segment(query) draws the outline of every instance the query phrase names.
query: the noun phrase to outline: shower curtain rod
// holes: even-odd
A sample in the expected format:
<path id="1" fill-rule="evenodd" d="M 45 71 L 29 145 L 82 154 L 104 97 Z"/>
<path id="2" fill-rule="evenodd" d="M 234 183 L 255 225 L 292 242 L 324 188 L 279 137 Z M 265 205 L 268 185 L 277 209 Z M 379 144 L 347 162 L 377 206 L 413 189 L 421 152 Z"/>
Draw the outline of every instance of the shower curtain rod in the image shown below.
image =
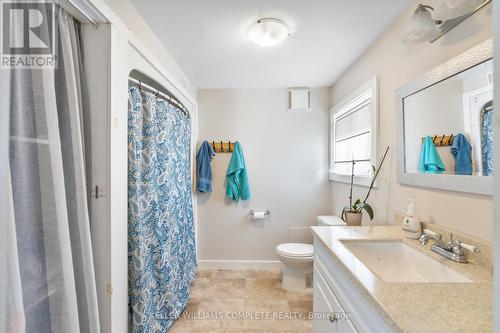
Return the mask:
<path id="1" fill-rule="evenodd" d="M 182 103 L 181 103 L 174 98 L 158 89 L 151 86 L 137 79 L 130 77 L 129 76 L 129 81 L 132 82 L 138 86 L 139 88 L 144 89 L 144 88 L 151 91 L 151 92 L 155 93 L 156 96 L 161 96 L 165 98 L 171 103 L 178 107 L 188 118 L 190 118 L 190 114 L 189 113 Z"/>

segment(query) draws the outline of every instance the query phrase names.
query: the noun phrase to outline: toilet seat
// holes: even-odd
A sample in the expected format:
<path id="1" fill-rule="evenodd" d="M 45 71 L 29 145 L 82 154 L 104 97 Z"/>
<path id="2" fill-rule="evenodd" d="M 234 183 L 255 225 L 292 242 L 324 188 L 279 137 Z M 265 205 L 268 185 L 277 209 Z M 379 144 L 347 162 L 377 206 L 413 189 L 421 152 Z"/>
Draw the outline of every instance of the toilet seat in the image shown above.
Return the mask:
<path id="1" fill-rule="evenodd" d="M 285 257 L 301 259 L 308 259 L 314 257 L 314 250 L 313 245 L 309 244 L 301 243 L 284 243 L 277 246 L 276 251 L 278 254 Z"/>

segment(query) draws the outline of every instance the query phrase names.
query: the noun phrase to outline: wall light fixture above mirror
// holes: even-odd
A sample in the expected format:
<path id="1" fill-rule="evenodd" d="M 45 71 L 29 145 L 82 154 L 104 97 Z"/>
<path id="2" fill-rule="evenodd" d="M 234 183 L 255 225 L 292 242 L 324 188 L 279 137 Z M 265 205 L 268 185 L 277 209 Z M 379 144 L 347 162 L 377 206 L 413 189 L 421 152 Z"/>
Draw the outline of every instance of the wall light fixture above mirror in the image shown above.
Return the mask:
<path id="1" fill-rule="evenodd" d="M 410 19 L 408 23 L 406 34 L 403 39 L 403 42 L 408 44 L 426 42 L 434 42 L 464 20 L 492 1 L 490 0 L 438 0 L 435 7 L 423 4 L 419 4 Z"/>
<path id="2" fill-rule="evenodd" d="M 398 90 L 399 120 L 399 130 L 400 134 L 398 154 L 399 167 L 398 180 L 401 184 L 488 195 L 492 195 L 493 155 L 493 129 L 494 125 L 492 40 L 489 40 L 439 66 Z"/>

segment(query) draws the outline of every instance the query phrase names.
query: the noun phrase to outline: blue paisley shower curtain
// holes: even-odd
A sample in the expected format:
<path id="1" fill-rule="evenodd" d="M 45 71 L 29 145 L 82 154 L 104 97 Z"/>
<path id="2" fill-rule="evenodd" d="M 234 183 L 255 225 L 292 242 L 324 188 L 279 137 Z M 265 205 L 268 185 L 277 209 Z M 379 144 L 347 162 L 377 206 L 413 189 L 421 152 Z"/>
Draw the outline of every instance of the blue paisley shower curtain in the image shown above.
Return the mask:
<path id="1" fill-rule="evenodd" d="M 481 137 L 482 167 L 483 169 L 482 174 L 485 176 L 493 176 L 493 151 L 494 139 L 493 135 L 494 127 L 494 116 L 492 106 L 492 102 L 486 104 L 481 113 Z"/>
<path id="2" fill-rule="evenodd" d="M 195 238 L 194 231 L 190 158 L 190 120 L 175 106 L 149 92 L 141 91 L 135 87 L 130 87 L 129 93 L 128 140 L 128 218 L 129 240 L 128 244 L 129 276 L 129 331 L 142 333 L 165 332 L 169 329 L 187 304 L 189 295 L 188 287 L 194 279 L 196 271 Z"/>

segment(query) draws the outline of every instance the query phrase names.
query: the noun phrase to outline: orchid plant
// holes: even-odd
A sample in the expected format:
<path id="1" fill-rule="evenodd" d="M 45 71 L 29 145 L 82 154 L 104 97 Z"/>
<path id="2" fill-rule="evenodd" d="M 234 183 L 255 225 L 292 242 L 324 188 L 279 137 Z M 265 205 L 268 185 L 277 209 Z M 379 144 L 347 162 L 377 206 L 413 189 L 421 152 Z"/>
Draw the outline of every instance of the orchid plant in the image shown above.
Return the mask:
<path id="1" fill-rule="evenodd" d="M 364 209 L 372 221 L 374 217 L 374 213 L 373 209 L 367 202 L 373 188 L 376 180 L 382 167 L 388 152 L 389 147 L 387 147 L 384 154 L 377 167 L 372 164 L 373 174 L 369 189 L 363 201 L 359 197 L 353 204 L 353 190 L 354 168 L 355 162 L 353 158 L 352 163 L 352 168 L 351 173 L 350 186 L 349 205 L 345 207 L 342 212 L 342 220 L 346 221 L 346 212 L 351 213 L 356 213 L 361 214 Z"/>

